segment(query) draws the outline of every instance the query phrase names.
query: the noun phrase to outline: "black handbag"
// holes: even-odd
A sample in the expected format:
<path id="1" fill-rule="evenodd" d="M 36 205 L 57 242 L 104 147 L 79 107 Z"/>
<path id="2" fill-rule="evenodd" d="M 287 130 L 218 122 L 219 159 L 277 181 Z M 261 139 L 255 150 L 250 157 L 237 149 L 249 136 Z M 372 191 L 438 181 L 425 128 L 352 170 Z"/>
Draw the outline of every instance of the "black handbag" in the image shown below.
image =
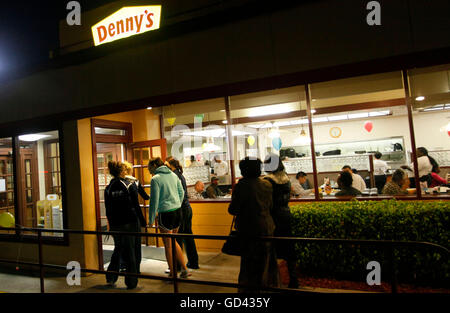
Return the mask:
<path id="1" fill-rule="evenodd" d="M 239 237 L 238 232 L 237 230 L 233 230 L 234 223 L 236 218 L 234 217 L 230 228 L 230 232 L 229 236 L 232 236 L 228 238 L 227 239 L 224 244 L 221 251 L 226 254 L 231 255 L 237 256 L 241 256 L 241 241 Z"/>

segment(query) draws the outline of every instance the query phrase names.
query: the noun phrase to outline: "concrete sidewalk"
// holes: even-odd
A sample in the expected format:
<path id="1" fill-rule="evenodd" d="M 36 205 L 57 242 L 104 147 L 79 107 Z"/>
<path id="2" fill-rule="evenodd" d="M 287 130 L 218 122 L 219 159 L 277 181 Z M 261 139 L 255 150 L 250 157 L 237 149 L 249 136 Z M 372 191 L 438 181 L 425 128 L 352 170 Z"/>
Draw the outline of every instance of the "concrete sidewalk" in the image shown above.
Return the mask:
<path id="1" fill-rule="evenodd" d="M 81 286 L 67 286 L 66 277 L 49 277 L 45 278 L 45 293 L 115 293 L 119 292 L 134 293 L 173 293 L 173 284 L 165 281 L 145 279 L 139 279 L 138 287 L 133 290 L 127 290 L 124 282 L 124 278 L 120 276 L 115 288 L 106 286 L 105 275 L 94 274 L 81 278 Z M 192 274 L 191 278 L 198 280 L 227 282 L 232 283 L 237 283 L 239 274 L 240 258 L 219 253 L 199 252 L 199 259 L 200 269 L 196 270 L 191 270 Z M 39 277 L 34 277 L 15 274 L 10 274 L 0 273 L 0 292 L 13 293 L 40 293 L 40 282 Z M 193 284 L 179 283 L 179 293 L 233 293 L 237 292 L 237 288 L 232 288 Z M 167 262 L 154 259 L 142 259 L 141 272 L 145 274 L 167 277 L 164 272 L 167 268 Z M 314 292 L 337 293 L 359 293 L 359 291 L 326 289 L 306 287 L 301 287 L 300 290 Z"/>

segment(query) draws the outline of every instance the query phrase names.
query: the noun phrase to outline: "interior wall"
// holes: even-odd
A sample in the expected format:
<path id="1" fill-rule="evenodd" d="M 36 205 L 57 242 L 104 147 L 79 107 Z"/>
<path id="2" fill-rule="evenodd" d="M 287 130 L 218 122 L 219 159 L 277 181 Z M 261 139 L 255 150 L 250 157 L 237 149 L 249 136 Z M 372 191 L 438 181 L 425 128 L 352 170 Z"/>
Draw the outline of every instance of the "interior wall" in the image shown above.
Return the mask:
<path id="1" fill-rule="evenodd" d="M 121 122 L 126 122 L 132 124 L 133 137 L 133 142 L 136 142 L 152 140 L 161 139 L 160 120 L 158 115 L 153 113 L 153 110 L 142 109 L 144 110 L 140 110 L 104 115 L 100 116 L 96 116 L 95 119 L 100 119 Z"/>
<path id="2" fill-rule="evenodd" d="M 319 123 L 314 125 L 314 138 L 315 144 L 327 144 L 378 139 L 400 136 L 404 138 L 405 147 L 407 151 L 411 151 L 411 143 L 408 119 L 406 115 L 401 116 L 379 117 L 370 119 L 373 123 L 373 129 L 369 134 L 364 128 L 364 124 L 366 120 L 350 121 L 338 121 L 334 123 Z M 416 146 L 424 146 L 429 150 L 443 150 L 450 149 L 450 138 L 446 131 L 441 131 L 450 121 L 450 112 L 441 111 L 432 113 L 417 113 L 413 115 L 413 119 L 416 141 Z M 288 132 L 280 132 L 284 147 L 295 146 L 294 140 L 298 138 L 301 126 Z M 338 138 L 331 137 L 329 132 L 332 127 L 340 127 L 342 130 L 342 135 Z M 304 128 L 309 136 L 309 130 L 306 124 Z M 266 145 L 271 146 L 268 136 Z"/>

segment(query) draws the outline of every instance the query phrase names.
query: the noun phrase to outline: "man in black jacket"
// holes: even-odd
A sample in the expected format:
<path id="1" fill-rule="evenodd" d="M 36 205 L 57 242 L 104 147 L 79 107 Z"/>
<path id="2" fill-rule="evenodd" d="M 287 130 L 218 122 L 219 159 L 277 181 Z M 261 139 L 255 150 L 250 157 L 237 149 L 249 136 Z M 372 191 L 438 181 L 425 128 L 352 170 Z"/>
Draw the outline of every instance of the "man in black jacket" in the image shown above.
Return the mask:
<path id="1" fill-rule="evenodd" d="M 123 163 L 112 161 L 108 163 L 109 171 L 113 178 L 105 190 L 105 205 L 110 231 L 135 232 L 140 232 L 141 223 L 144 222 L 141 211 L 135 209 L 139 207 L 136 185 L 124 179 L 126 172 L 126 168 Z M 108 270 L 118 272 L 120 268 L 121 257 L 126 265 L 126 271 L 130 273 L 139 273 L 139 269 L 140 259 L 138 260 L 136 249 L 141 249 L 141 244 L 138 236 L 114 235 L 113 236 L 115 246 Z M 137 277 L 125 277 L 125 283 L 128 289 L 132 289 L 136 288 L 138 281 Z M 114 286 L 118 278 L 117 274 L 107 273 L 106 278 L 109 285 Z"/>

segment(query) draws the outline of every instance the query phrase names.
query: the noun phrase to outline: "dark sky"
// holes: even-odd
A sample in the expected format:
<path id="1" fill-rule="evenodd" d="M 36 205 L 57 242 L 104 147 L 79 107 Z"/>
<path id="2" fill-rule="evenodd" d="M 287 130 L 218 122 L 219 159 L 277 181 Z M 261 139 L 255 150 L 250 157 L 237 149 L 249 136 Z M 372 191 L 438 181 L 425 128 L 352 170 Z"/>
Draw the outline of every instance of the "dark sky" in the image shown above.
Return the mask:
<path id="1" fill-rule="evenodd" d="M 48 60 L 49 50 L 56 48 L 58 45 L 58 23 L 60 19 L 65 19 L 68 12 L 66 8 L 67 4 L 71 0 L 17 0 L 13 1 L 0 1 L 0 81 L 8 80 L 8 77 L 16 73 L 22 68 L 30 69 L 40 64 L 44 63 Z M 79 2 L 83 12 L 105 3 L 112 2 L 111 0 L 83 0 Z"/>

